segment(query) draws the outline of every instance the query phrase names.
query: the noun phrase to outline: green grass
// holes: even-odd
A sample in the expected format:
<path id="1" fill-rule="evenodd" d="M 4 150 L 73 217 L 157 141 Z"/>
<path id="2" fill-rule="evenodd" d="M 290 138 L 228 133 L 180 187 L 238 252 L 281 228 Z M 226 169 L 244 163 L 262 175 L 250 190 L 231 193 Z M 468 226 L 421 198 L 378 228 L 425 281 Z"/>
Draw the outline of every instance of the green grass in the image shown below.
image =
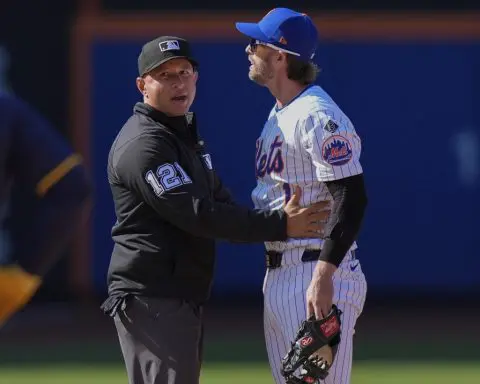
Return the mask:
<path id="1" fill-rule="evenodd" d="M 455 363 L 449 366 L 444 363 L 406 363 L 396 364 L 384 362 L 360 362 L 355 365 L 351 384 L 470 384 L 480 383 L 480 368 L 477 364 Z M 0 384 L 128 384 L 125 376 L 122 365 L 88 366 L 74 365 L 68 366 L 62 365 L 47 366 L 23 366 L 0 368 Z M 201 384 L 273 384 L 268 367 L 261 363 L 244 363 L 240 364 L 206 363 L 203 371 Z"/>
<path id="2" fill-rule="evenodd" d="M 355 353 L 355 361 L 351 384 L 480 384 L 480 353 L 476 342 L 465 341 L 455 349 L 443 340 L 434 342 L 425 341 L 421 343 L 409 340 L 379 340 L 360 343 Z M 0 343 L 0 384 L 127 384 L 118 343 L 78 342 L 55 343 L 48 345 L 16 343 L 11 344 Z M 231 337 L 222 339 L 212 339 L 205 344 L 205 362 L 203 367 L 201 384 L 274 384 L 267 363 L 266 352 L 261 339 Z"/>
<path id="3" fill-rule="evenodd" d="M 109 366 L 119 364 L 122 360 L 119 345 L 115 343 L 101 343 L 93 341 L 85 342 L 58 342 L 49 345 L 20 343 L 16 344 L 0 344 L 0 366 L 19 365 L 29 366 L 43 364 L 50 366 L 54 364 L 60 365 Z M 441 365 L 471 362 L 480 366 L 480 350 L 476 341 L 464 341 L 455 348 L 451 347 L 454 342 L 446 342 L 442 339 L 436 342 L 386 341 L 372 341 L 364 342 L 356 346 L 354 355 L 357 362 L 381 361 L 390 362 L 408 362 L 437 363 Z M 267 354 L 262 340 L 247 338 L 240 339 L 234 337 L 232 338 L 209 340 L 205 343 L 205 361 L 223 364 L 251 364 L 267 362 Z"/>

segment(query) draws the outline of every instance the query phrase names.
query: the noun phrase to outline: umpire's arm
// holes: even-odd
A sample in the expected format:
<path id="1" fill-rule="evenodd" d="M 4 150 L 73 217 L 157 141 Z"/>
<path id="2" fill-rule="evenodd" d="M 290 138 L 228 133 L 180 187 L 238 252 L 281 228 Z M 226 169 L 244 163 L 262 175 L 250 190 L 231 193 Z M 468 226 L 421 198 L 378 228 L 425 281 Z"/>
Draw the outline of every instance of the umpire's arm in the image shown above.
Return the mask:
<path id="1" fill-rule="evenodd" d="M 220 178 L 216 172 L 214 172 L 214 198 L 216 202 L 234 205 L 236 203 L 235 202 L 230 192 L 224 185 Z"/>
<path id="2" fill-rule="evenodd" d="M 236 205 L 230 204 L 229 198 L 224 202 L 217 201 L 209 195 L 208 191 L 201 189 L 186 172 L 180 161 L 174 146 L 166 140 L 144 135 L 128 148 L 122 155 L 116 165 L 116 171 L 120 178 L 131 190 L 136 191 L 146 204 L 150 205 L 162 219 L 169 222 L 183 230 L 197 236 L 235 241 L 258 242 L 269 240 L 286 240 L 286 217 L 282 211 L 268 212 L 252 210 Z M 163 179 L 157 175 L 171 175 L 170 179 Z M 224 188 L 218 189 L 219 184 L 217 180 L 217 193 Z M 224 194 L 219 196 L 225 198 Z"/>

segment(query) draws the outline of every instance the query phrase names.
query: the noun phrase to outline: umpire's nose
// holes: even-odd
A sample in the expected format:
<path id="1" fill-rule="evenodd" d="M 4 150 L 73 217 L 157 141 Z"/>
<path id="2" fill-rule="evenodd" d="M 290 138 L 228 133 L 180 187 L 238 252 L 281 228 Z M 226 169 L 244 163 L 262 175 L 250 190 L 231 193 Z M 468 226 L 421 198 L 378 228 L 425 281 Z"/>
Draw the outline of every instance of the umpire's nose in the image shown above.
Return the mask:
<path id="1" fill-rule="evenodd" d="M 176 76 L 172 82 L 172 87 L 175 88 L 184 88 L 186 84 L 185 85 L 185 81 L 180 75 L 176 75 Z"/>
<path id="2" fill-rule="evenodd" d="M 246 48 L 245 46 L 245 51 L 247 55 L 253 54 L 252 53 L 250 44 L 247 44 Z"/>

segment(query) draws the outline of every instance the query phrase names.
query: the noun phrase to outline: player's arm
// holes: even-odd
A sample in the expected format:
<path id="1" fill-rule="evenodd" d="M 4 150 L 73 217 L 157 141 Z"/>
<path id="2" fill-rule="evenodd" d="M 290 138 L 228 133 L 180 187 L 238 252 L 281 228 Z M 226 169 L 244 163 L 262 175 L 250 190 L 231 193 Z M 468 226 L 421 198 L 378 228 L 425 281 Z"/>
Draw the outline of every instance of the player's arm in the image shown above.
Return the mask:
<path id="1" fill-rule="evenodd" d="M 75 153 L 61 136 L 55 131 L 53 127 L 27 105 L 17 102 L 16 107 L 17 118 L 14 123 L 14 139 L 10 155 L 14 178 L 14 182 L 23 190 L 31 190 L 36 197 L 35 210 L 28 219 L 29 232 L 25 234 L 25 239 L 16 248 L 15 255 L 24 268 L 35 274 L 44 275 L 59 257 L 76 230 L 87 205 L 90 194 L 90 187 L 82 161 L 79 155 Z"/>
<path id="2" fill-rule="evenodd" d="M 330 116 L 320 115 L 310 117 L 306 123 L 306 149 L 309 154 L 314 165 L 318 181 L 324 182 L 333 198 L 333 207 L 324 232 L 324 243 L 308 289 L 306 294 L 307 316 L 315 315 L 316 319 L 327 317 L 332 307 L 334 290 L 333 285 L 333 274 L 344 258 L 356 238 L 360 228 L 367 202 L 362 171 L 359 160 L 361 148 L 360 140 L 348 122 L 343 124 L 334 120 Z"/>
<path id="3" fill-rule="evenodd" d="M 338 267 L 355 240 L 356 240 L 364 217 L 364 213 L 367 205 L 367 196 L 365 188 L 363 174 L 353 176 L 333 181 L 329 181 L 325 183 L 329 191 L 333 198 L 333 205 L 331 215 L 327 223 L 326 228 L 324 233 L 325 239 L 319 259 L 332 264 Z"/>
<path id="4" fill-rule="evenodd" d="M 141 196 L 159 215 L 163 219 L 183 230 L 197 236 L 236 241 L 257 242 L 269 240 L 281 240 L 286 239 L 287 221 L 283 211 L 271 212 L 265 212 L 252 210 L 239 206 L 217 201 L 213 196 L 205 195 L 182 166 L 175 150 L 167 141 L 162 141 L 162 147 L 158 149 L 158 139 L 146 135 L 131 145 L 126 152 L 121 155 L 116 166 L 116 171 L 122 181 Z"/>
<path id="5" fill-rule="evenodd" d="M 35 207 L 29 217 L 25 217 L 25 231 L 22 239 L 15 244 L 13 258 L 17 262 L 17 266 L 0 268 L 0 322 L 4 321 L 30 299 L 41 283 L 43 277 L 60 255 L 68 241 L 72 238 L 85 210 L 90 190 L 80 158 L 71 152 L 68 146 L 40 116 L 18 100 L 7 100 L 1 99 L 2 107 L 8 107 L 15 116 L 11 119 L 13 139 L 8 154 L 10 170 L 15 183 L 20 189 L 31 191 L 36 196 Z"/>
<path id="6" fill-rule="evenodd" d="M 362 223 L 367 203 L 367 197 L 362 168 L 359 161 L 361 149 L 360 139 L 350 127 L 339 122 L 326 115 L 319 115 L 306 121 L 306 131 L 307 135 L 306 148 L 314 165 L 318 181 L 324 182 L 333 198 L 333 207 L 324 232 L 325 241 L 322 247 L 320 259 L 338 267 L 341 262 L 357 237 Z"/>

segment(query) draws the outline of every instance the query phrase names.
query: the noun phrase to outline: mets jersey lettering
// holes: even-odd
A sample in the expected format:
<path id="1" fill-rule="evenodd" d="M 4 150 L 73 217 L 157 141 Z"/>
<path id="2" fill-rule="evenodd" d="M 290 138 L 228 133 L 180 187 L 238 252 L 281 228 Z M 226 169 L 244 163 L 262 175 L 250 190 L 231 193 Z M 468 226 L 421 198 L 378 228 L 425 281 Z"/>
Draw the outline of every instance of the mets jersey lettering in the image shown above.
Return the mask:
<path id="1" fill-rule="evenodd" d="M 257 184 L 251 195 L 256 208 L 273 210 L 281 208 L 290 197 L 294 186 L 299 185 L 302 189 L 301 206 L 307 206 L 322 200 L 333 200 L 324 182 L 345 178 L 362 173 L 362 168 L 359 161 L 361 150 L 361 142 L 351 122 L 323 89 L 315 85 L 309 87 L 282 109 L 273 108 L 256 144 L 255 169 Z M 266 242 L 267 249 L 279 251 L 298 247 L 321 248 L 322 239 L 290 239 L 286 242 Z"/>
<path id="2" fill-rule="evenodd" d="M 271 174 L 272 172 L 279 173 L 283 172 L 284 164 L 281 148 L 283 143 L 280 139 L 280 136 L 276 136 L 273 142 L 270 146 L 268 151 L 264 153 L 264 142 L 262 138 L 257 141 L 256 160 L 256 178 L 262 178 L 267 174 Z"/>

